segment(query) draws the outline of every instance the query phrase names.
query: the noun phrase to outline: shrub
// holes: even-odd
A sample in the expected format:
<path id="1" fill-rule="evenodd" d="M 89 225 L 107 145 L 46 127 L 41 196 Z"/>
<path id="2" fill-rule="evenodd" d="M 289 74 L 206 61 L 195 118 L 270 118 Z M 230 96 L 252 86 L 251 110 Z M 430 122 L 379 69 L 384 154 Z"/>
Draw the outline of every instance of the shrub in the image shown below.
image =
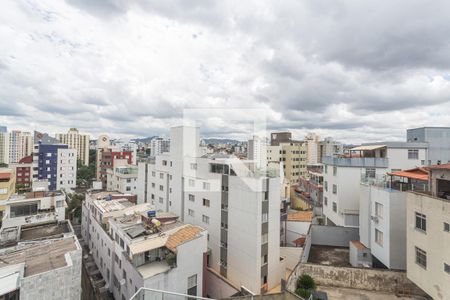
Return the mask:
<path id="1" fill-rule="evenodd" d="M 300 276 L 297 281 L 297 288 L 301 289 L 312 290 L 310 289 L 315 289 L 316 285 L 313 278 L 310 276 L 306 274 L 304 274 Z"/>
<path id="2" fill-rule="evenodd" d="M 304 299 L 309 299 L 309 298 L 311 294 L 311 292 L 306 289 L 301 288 L 297 288 L 295 292 L 297 295 Z"/>

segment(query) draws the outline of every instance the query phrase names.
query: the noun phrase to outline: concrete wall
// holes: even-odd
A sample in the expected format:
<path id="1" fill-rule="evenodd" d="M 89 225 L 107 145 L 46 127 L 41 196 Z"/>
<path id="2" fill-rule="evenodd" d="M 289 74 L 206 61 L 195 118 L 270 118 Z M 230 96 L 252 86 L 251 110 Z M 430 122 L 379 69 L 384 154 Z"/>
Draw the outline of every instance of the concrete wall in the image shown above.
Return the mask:
<path id="1" fill-rule="evenodd" d="M 315 225 L 311 225 L 310 235 L 312 239 L 311 241 L 313 245 L 333 246 L 340 247 L 348 247 L 351 240 L 359 240 L 359 233 L 358 228 L 352 228 L 328 226 Z"/>
<path id="2" fill-rule="evenodd" d="M 296 239 L 307 234 L 310 226 L 312 224 L 309 222 L 288 221 L 286 223 L 286 231 L 287 245 L 295 248 L 295 244 L 292 242 Z"/>
<path id="3" fill-rule="evenodd" d="M 338 267 L 310 264 L 300 264 L 291 276 L 287 284 L 287 289 L 293 292 L 295 289 L 296 280 L 300 275 L 305 274 L 312 276 L 318 285 L 345 288 L 350 288 L 382 292 L 394 294 L 398 294 L 407 292 L 413 295 L 418 295 L 425 296 L 425 294 L 407 278 L 405 272 L 385 270 Z"/>
<path id="4" fill-rule="evenodd" d="M 239 292 L 239 288 L 235 286 L 230 282 L 225 280 L 222 276 L 219 275 L 214 271 L 208 268 L 203 272 L 206 280 L 206 287 L 204 296 L 209 297 L 213 299 L 222 299 L 230 297 L 238 292 Z"/>
<path id="5" fill-rule="evenodd" d="M 294 270 L 296 266 L 299 262 L 303 251 L 303 248 L 299 247 L 280 247 L 280 256 L 284 258 L 285 259 L 285 263 L 286 269 L 293 270 Z"/>

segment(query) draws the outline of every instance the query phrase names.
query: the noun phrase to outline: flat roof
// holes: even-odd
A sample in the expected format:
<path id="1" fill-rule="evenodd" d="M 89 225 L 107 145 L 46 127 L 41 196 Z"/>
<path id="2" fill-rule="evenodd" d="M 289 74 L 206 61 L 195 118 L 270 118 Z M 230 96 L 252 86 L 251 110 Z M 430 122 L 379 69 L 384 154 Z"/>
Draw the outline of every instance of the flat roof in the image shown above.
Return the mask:
<path id="1" fill-rule="evenodd" d="M 28 227 L 26 226 L 21 227 L 20 237 L 20 241 L 31 240 L 46 238 L 53 238 L 56 236 L 61 236 L 65 233 L 71 232 L 68 222 L 60 222 L 56 223 L 52 222 L 52 223 L 41 224 Z"/>
<path id="2" fill-rule="evenodd" d="M 313 212 L 311 211 L 300 211 L 296 212 L 288 213 L 287 218 L 288 221 L 307 222 L 311 222 L 313 214 Z"/>
<path id="3" fill-rule="evenodd" d="M 4 249 L 0 254 L 0 268 L 23 263 L 25 264 L 25 271 L 24 276 L 26 277 L 46 272 L 67 266 L 67 262 L 65 257 L 65 253 L 77 250 L 77 246 L 74 237 L 65 238 L 65 239 L 49 241 L 48 243 L 30 244 L 25 246 L 8 248 Z"/>
<path id="4" fill-rule="evenodd" d="M 166 272 L 172 268 L 164 261 L 154 261 L 156 262 L 149 263 L 138 267 L 137 270 L 142 276 L 144 278 L 148 278 L 156 275 L 162 273 Z"/>

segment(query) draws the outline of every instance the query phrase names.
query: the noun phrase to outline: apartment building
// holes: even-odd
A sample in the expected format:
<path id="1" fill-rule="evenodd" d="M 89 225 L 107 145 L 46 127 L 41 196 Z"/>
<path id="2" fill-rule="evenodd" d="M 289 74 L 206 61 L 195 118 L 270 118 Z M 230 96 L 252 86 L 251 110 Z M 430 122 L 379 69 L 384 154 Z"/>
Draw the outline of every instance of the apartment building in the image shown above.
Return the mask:
<path id="1" fill-rule="evenodd" d="M 312 133 L 308 133 L 306 136 L 304 141 L 305 141 L 307 149 L 306 151 L 307 155 L 307 161 L 306 159 L 307 164 L 317 164 L 319 161 L 319 145 L 320 137 L 316 134 Z"/>
<path id="2" fill-rule="evenodd" d="M 9 142 L 8 138 L 8 134 L 6 131 L 6 127 L 4 127 L 5 129 L 5 131 L 0 131 L 0 164 L 7 164 L 9 160 L 8 147 L 9 147 L 8 142 Z"/>
<path id="3" fill-rule="evenodd" d="M 159 137 L 157 138 L 153 138 L 150 142 L 150 155 L 153 156 L 157 156 L 170 151 L 170 140 Z"/>
<path id="4" fill-rule="evenodd" d="M 90 136 L 86 134 L 80 134 L 76 128 L 70 128 L 68 133 L 59 133 L 55 135 L 55 138 L 63 144 L 68 145 L 69 149 L 75 149 L 77 152 L 77 159 L 81 161 L 82 164 L 86 166 L 89 165 L 89 146 Z"/>
<path id="5" fill-rule="evenodd" d="M 181 223 L 176 215 L 157 211 L 148 203 L 134 205 L 125 198 L 120 198 L 120 193 L 100 192 L 87 193 L 82 208 L 82 233 L 83 239 L 89 248 L 107 287 L 112 293 L 115 299 L 129 299 L 142 287 L 193 295 L 201 295 L 203 290 L 203 273 L 204 255 L 207 251 L 207 232 L 200 227 Z"/>
<path id="6" fill-rule="evenodd" d="M 96 176 L 97 180 L 102 182 L 102 188 L 106 189 L 108 185 L 107 182 L 107 174 L 108 170 L 112 170 L 114 168 L 116 160 L 126 160 L 127 164 L 131 165 L 135 159 L 133 156 L 133 150 L 124 150 L 120 148 L 111 145 L 109 138 L 105 135 L 101 135 L 98 139 L 97 144 L 96 172 Z"/>
<path id="7" fill-rule="evenodd" d="M 434 299 L 450 299 L 450 289 L 448 284 L 450 279 L 450 240 L 450 164 L 430 166 L 429 184 L 431 193 L 407 192 L 407 224 L 406 228 L 407 232 L 407 277 Z"/>
<path id="8" fill-rule="evenodd" d="M 300 176 L 305 177 L 307 174 L 307 144 L 303 142 L 297 141 L 294 141 L 286 143 L 282 142 L 278 142 L 278 145 L 274 146 L 267 146 L 267 159 L 268 163 L 275 162 L 282 162 L 285 176 L 291 184 L 297 184 Z"/>
<path id="9" fill-rule="evenodd" d="M 63 189 L 68 191 L 76 187 L 76 180 L 77 168 L 76 164 L 77 158 L 77 153 L 75 149 L 69 149 L 67 145 L 61 144 L 45 144 L 39 141 L 38 144 L 34 145 L 33 162 L 33 180 L 40 180 L 44 179 L 48 180 L 48 188 L 50 191 L 61 190 Z"/>
<path id="10" fill-rule="evenodd" d="M 16 183 L 14 171 L 11 169 L 4 168 L 0 168 L 0 221 L 4 216 L 4 212 L 6 208 L 7 207 L 3 204 L 9 197 L 15 193 L 15 181 Z"/>
<path id="11" fill-rule="evenodd" d="M 290 132 L 272 132 L 270 136 L 270 146 L 277 146 L 281 143 L 288 143 L 292 141 L 292 133 Z"/>
<path id="12" fill-rule="evenodd" d="M 307 165 L 307 176 L 305 177 L 299 176 L 299 183 L 296 190 L 301 198 L 309 204 L 310 204 L 314 207 L 318 208 L 322 207 L 323 203 L 323 164 L 317 164 L 313 165 Z"/>
<path id="13" fill-rule="evenodd" d="M 12 227 L 7 230 L 2 230 L 0 245 L 0 299 L 66 299 L 77 300 L 81 298 L 81 279 L 82 249 L 68 220 L 60 222 L 48 222 Z"/>
<path id="14" fill-rule="evenodd" d="M 363 177 L 360 186 L 359 229 L 360 241 L 370 252 L 373 257 L 373 267 L 384 268 L 402 270 L 406 270 L 406 234 L 407 226 L 406 217 L 407 195 L 406 191 L 428 192 L 428 168 L 419 167 L 414 169 L 402 171 L 389 172 L 381 178 L 373 178 Z"/>
<path id="15" fill-rule="evenodd" d="M 450 162 L 450 127 L 423 127 L 421 128 L 407 129 L 407 142 L 423 142 L 428 143 L 428 160 L 424 163 L 428 165 L 439 164 L 445 164 Z"/>
<path id="16" fill-rule="evenodd" d="M 267 141 L 263 138 L 254 135 L 252 139 L 248 140 L 247 157 L 250 160 L 254 161 L 257 167 L 260 168 L 265 168 L 267 165 Z"/>
<path id="17" fill-rule="evenodd" d="M 107 170 L 107 191 L 117 191 L 125 194 L 129 193 L 137 195 L 137 185 L 138 171 L 138 167 L 134 165 L 128 165 L 125 160 L 117 160 L 116 167 Z"/>
<path id="18" fill-rule="evenodd" d="M 390 142 L 383 143 L 365 144 L 351 149 L 351 157 L 323 157 L 324 166 L 323 203 L 323 212 L 326 217 L 326 224 L 333 225 L 351 227 L 359 227 L 359 204 L 360 186 L 361 178 L 381 178 L 391 171 L 397 171 L 414 168 L 423 165 L 427 158 L 427 143 Z"/>
<path id="19" fill-rule="evenodd" d="M 40 191 L 38 192 L 29 192 L 22 194 L 13 195 L 3 202 L 5 207 L 2 224 L 2 230 L 10 230 L 7 228 L 38 223 L 54 221 L 63 221 L 65 218 L 65 209 L 67 205 L 65 201 L 66 195 L 62 192 L 58 191 L 56 192 Z"/>
<path id="20" fill-rule="evenodd" d="M 332 138 L 330 137 L 326 137 L 326 138 L 318 143 L 318 153 L 317 157 L 318 159 L 317 163 L 322 163 L 323 156 L 324 157 L 330 157 L 342 155 L 344 152 L 344 145 L 340 142 L 336 141 Z"/>
<path id="21" fill-rule="evenodd" d="M 18 192 L 26 191 L 30 190 L 32 186 L 33 172 L 33 155 L 23 157 L 18 163 L 9 164 L 9 167 L 14 170 L 14 172 L 16 175 L 16 186 Z"/>
<path id="22" fill-rule="evenodd" d="M 267 291 L 280 283 L 281 274 L 279 250 L 280 238 L 280 175 L 262 172 L 251 162 L 242 161 L 233 156 L 218 153 L 200 156 L 200 146 L 199 129 L 195 127 L 173 127 L 171 131 L 171 144 L 170 153 L 165 153 L 152 159 L 138 163 L 139 173 L 138 179 L 140 188 L 138 201 L 153 203 L 158 210 L 171 212 L 181 216 L 182 221 L 206 228 L 209 234 L 208 247 L 208 267 L 237 286 L 242 286 L 257 294 Z"/>

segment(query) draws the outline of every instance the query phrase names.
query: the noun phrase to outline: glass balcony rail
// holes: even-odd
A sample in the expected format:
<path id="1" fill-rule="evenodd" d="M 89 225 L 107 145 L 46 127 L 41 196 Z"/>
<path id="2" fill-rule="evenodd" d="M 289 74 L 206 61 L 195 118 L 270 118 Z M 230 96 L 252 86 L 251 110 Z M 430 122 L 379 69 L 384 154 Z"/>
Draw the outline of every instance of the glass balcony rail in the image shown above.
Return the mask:
<path id="1" fill-rule="evenodd" d="M 190 295 L 159 290 L 141 287 L 130 299 L 131 300 L 211 300 L 210 298 L 206 298 L 195 296 Z"/>

